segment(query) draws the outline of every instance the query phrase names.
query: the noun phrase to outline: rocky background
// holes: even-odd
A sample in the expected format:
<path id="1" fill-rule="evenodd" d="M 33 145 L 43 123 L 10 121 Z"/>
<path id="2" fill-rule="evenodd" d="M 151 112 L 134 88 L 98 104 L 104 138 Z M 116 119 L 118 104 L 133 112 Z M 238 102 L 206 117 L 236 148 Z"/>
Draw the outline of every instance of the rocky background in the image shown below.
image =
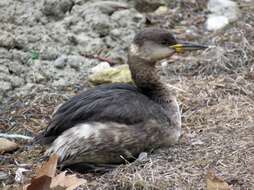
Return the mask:
<path id="1" fill-rule="evenodd" d="M 165 60 L 161 65 L 161 74 L 177 93 L 181 107 L 183 120 L 183 135 L 179 144 L 167 150 L 160 150 L 152 154 L 141 163 L 135 162 L 103 175 L 82 175 L 90 182 L 82 189 L 205 189 L 207 181 L 206 175 L 209 168 L 214 168 L 233 189 L 254 189 L 253 173 L 254 147 L 253 135 L 254 105 L 253 101 L 254 93 L 254 2 L 250 0 L 126 0 L 104 1 L 98 0 L 3 0 L 0 3 L 0 137 L 4 134 L 19 134 L 32 137 L 45 128 L 55 107 L 73 95 L 89 87 L 88 80 L 92 73 L 121 65 L 126 63 L 126 55 L 128 46 L 136 33 L 144 27 L 162 27 L 172 31 L 178 39 L 211 45 L 215 46 L 204 52 L 196 52 L 179 55 L 170 60 Z M 42 147 L 36 147 L 28 145 L 25 139 L 7 137 L 12 141 L 20 145 L 17 151 L 0 155 L 0 188 L 13 189 L 26 182 L 33 176 L 34 170 L 40 163 L 40 159 L 44 151 Z M 124 75 L 130 74 L 124 71 Z"/>

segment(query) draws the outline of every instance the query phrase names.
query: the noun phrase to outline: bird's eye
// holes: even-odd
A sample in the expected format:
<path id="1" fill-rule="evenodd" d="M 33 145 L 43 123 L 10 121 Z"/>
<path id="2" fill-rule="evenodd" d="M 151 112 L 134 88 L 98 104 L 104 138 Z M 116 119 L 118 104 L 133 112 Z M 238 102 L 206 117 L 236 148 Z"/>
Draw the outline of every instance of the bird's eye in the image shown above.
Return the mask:
<path id="1" fill-rule="evenodd" d="M 163 45 L 169 45 L 169 42 L 165 40 L 164 40 L 160 43 Z"/>

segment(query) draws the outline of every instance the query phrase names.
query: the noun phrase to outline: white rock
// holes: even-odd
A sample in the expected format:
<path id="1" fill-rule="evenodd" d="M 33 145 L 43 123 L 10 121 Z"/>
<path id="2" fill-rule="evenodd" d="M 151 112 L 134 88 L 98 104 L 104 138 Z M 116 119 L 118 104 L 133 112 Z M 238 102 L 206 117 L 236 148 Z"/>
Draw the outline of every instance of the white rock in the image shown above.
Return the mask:
<path id="1" fill-rule="evenodd" d="M 206 26 L 207 30 L 212 31 L 212 30 L 216 30 L 220 29 L 224 27 L 228 24 L 229 24 L 229 19 L 227 17 L 223 16 L 209 15 L 207 20 L 206 22 Z"/>
<path id="2" fill-rule="evenodd" d="M 211 13 L 212 14 L 208 15 L 208 18 L 206 22 L 206 26 L 207 30 L 216 30 L 220 29 L 224 27 L 231 22 L 235 21 L 237 18 L 239 14 L 239 10 L 237 4 L 234 2 L 230 0 L 209 0 L 208 5 L 208 9 Z"/>
<path id="3" fill-rule="evenodd" d="M 101 63 L 94 67 L 90 70 L 92 74 L 94 74 L 109 68 L 111 67 L 109 63 L 105 62 L 101 62 Z"/>
<path id="4" fill-rule="evenodd" d="M 226 16 L 230 21 L 235 21 L 233 20 L 237 19 L 238 9 L 238 7 L 236 3 L 230 0 L 210 0 L 208 3 L 208 10 L 212 12 L 213 14 Z"/>
<path id="5" fill-rule="evenodd" d="M 63 69 L 66 65 L 67 57 L 65 55 L 61 55 L 61 56 L 57 58 L 54 62 L 54 66 L 59 69 Z"/>

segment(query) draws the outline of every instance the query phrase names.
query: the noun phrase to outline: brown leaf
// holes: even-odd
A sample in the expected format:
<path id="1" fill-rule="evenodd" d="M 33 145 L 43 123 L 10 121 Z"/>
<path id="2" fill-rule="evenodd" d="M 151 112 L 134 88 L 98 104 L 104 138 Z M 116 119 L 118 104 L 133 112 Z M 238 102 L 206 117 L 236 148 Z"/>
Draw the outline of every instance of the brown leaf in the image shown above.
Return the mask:
<path id="1" fill-rule="evenodd" d="M 43 164 L 41 168 L 39 168 L 36 172 L 36 177 L 34 178 L 38 178 L 42 176 L 54 177 L 56 173 L 56 169 L 58 158 L 59 157 L 55 154 L 51 156 L 47 162 Z"/>
<path id="2" fill-rule="evenodd" d="M 0 154 L 3 153 L 12 151 L 18 148 L 18 145 L 16 143 L 6 139 L 2 138 L 0 138 Z"/>
<path id="3" fill-rule="evenodd" d="M 42 176 L 38 178 L 33 178 L 30 185 L 27 186 L 26 190 L 48 190 L 50 189 L 51 179 L 52 181 L 51 177 L 47 176 Z"/>
<path id="4" fill-rule="evenodd" d="M 220 177 L 216 176 L 214 171 L 213 170 L 209 170 L 207 174 L 207 190 L 231 190 L 230 186 Z"/>
<path id="5" fill-rule="evenodd" d="M 66 176 L 66 172 L 63 172 L 55 176 L 56 172 L 56 168 L 58 159 L 58 155 L 52 155 L 47 162 L 43 164 L 41 168 L 37 170 L 36 175 L 31 181 L 31 184 L 27 185 L 22 189 L 27 190 L 72 190 L 81 185 L 87 182 L 85 179 L 78 178 L 74 175 L 70 175 Z"/>
<path id="6" fill-rule="evenodd" d="M 66 172 L 63 172 L 59 174 L 52 179 L 52 183 L 51 183 L 50 187 L 53 188 L 57 186 L 65 187 L 66 189 L 67 190 L 72 190 L 81 185 L 87 182 L 86 180 L 81 178 L 77 178 L 76 175 L 71 175 L 65 176 Z"/>

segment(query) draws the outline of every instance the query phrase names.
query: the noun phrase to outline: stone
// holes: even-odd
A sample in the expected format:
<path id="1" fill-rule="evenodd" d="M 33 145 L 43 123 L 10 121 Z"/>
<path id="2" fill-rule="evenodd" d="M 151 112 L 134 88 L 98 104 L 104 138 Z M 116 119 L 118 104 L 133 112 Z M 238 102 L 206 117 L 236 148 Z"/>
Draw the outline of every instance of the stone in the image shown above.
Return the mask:
<path id="1" fill-rule="evenodd" d="M 0 29 L 0 47 L 4 47 L 10 49 L 15 47 L 16 46 L 16 42 L 13 34 L 9 33 L 10 32 L 2 31 Z"/>
<path id="2" fill-rule="evenodd" d="M 36 83 L 40 83 L 46 80 L 46 78 L 40 73 L 36 73 L 38 74 L 34 75 L 34 82 Z"/>
<path id="3" fill-rule="evenodd" d="M 54 62 L 54 66 L 59 69 L 63 69 L 66 65 L 67 57 L 65 55 L 61 55 L 61 56 L 57 58 Z"/>
<path id="4" fill-rule="evenodd" d="M 159 7 L 153 12 L 157 15 L 162 15 L 167 13 L 168 11 L 168 7 L 164 6 L 161 6 Z"/>
<path id="5" fill-rule="evenodd" d="M 72 6 L 74 4 L 72 0 L 44 0 L 43 2 L 43 6 L 42 11 L 44 14 L 48 16 L 52 16 L 58 19 L 63 17 L 67 11 L 70 11 Z"/>
<path id="6" fill-rule="evenodd" d="M 8 74 L 9 72 L 9 71 L 8 67 L 4 65 L 0 65 L 0 74 L 2 72 Z"/>
<path id="7" fill-rule="evenodd" d="M 24 85 L 24 80 L 20 77 L 16 76 L 12 76 L 10 77 L 9 78 L 9 79 L 11 83 L 12 88 L 20 87 L 20 86 Z"/>
<path id="8" fill-rule="evenodd" d="M 78 71 L 80 70 L 80 67 L 84 60 L 82 56 L 70 55 L 72 56 L 68 56 L 67 63 L 69 66 L 70 64 L 70 67 Z"/>
<path id="9" fill-rule="evenodd" d="M 140 12 L 151 12 L 155 11 L 158 7 L 165 5 L 165 1 L 163 0 L 136 0 L 135 2 L 134 0 L 134 5 L 136 9 Z"/>
<path id="10" fill-rule="evenodd" d="M 207 30 L 211 31 L 215 31 L 223 28 L 231 22 L 233 22 L 238 18 L 239 14 L 239 10 L 237 5 L 236 2 L 234 2 L 230 0 L 209 0 L 208 5 L 207 4 L 208 9 L 211 13 L 210 15 L 209 13 L 207 20 L 205 24 Z"/>
<path id="11" fill-rule="evenodd" d="M 8 174 L 1 171 L 0 172 L 0 181 L 4 181 L 9 178 L 9 175 Z"/>
<path id="12" fill-rule="evenodd" d="M 110 68 L 111 67 L 109 63 L 107 62 L 101 62 L 101 63 L 92 68 L 90 69 L 92 70 L 90 70 L 92 74 L 95 74 L 101 72 L 106 69 Z"/>
<path id="13" fill-rule="evenodd" d="M 229 20 L 228 18 L 224 16 L 210 15 L 209 15 L 207 20 L 206 22 L 206 26 L 207 30 L 211 31 L 216 30 L 218 30 L 225 27 L 225 26 L 229 24 Z"/>
<path id="14" fill-rule="evenodd" d="M 58 56 L 59 58 L 60 54 L 60 53 L 57 47 L 43 46 L 45 47 L 42 47 L 39 53 L 39 57 L 43 60 L 52 60 L 50 61 L 57 59 Z"/>
<path id="15" fill-rule="evenodd" d="M 218 15 L 222 15 L 226 17 L 231 21 L 233 21 L 237 19 L 238 13 L 239 12 L 238 7 L 236 2 L 229 0 L 209 0 L 209 1 L 207 6 L 209 11 L 211 11 L 211 13 Z"/>
<path id="16" fill-rule="evenodd" d="M 8 139 L 0 138 L 0 153 L 10 152 L 13 151 L 18 148 L 18 145 L 16 143 L 9 140 Z"/>
<path id="17" fill-rule="evenodd" d="M 12 89 L 12 86 L 10 82 L 4 81 L 0 81 L 0 91 L 6 92 L 7 91 Z"/>
<path id="18" fill-rule="evenodd" d="M 129 7 L 127 3 L 111 1 L 99 1 L 97 2 L 92 2 L 89 6 L 88 4 L 88 8 L 97 8 L 104 14 L 110 15 L 114 13 L 113 12 L 123 9 L 128 9 Z"/>

